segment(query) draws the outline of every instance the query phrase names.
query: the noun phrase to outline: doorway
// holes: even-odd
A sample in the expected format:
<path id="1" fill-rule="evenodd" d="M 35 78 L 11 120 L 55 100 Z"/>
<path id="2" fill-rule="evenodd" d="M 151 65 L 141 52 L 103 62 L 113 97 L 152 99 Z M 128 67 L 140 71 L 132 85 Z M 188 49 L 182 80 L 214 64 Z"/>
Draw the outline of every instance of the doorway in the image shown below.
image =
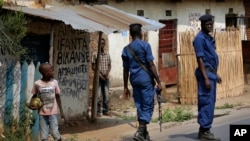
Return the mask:
<path id="1" fill-rule="evenodd" d="M 49 58 L 50 42 L 50 36 L 49 34 L 43 35 L 32 35 L 34 34 L 25 36 L 21 42 L 22 46 L 26 48 L 27 48 L 28 52 L 27 56 L 23 56 L 21 60 L 23 61 L 26 60 L 29 64 L 32 60 L 35 65 L 39 62 L 42 64 L 42 63 L 49 62 Z"/>
<path id="2" fill-rule="evenodd" d="M 159 63 L 159 72 L 162 83 L 163 81 L 166 85 L 170 85 L 177 84 L 177 60 L 176 56 L 177 52 L 177 19 L 172 19 L 174 20 L 159 20 L 159 22 L 165 24 L 165 26 L 161 29 L 159 31 L 159 59 L 158 57 Z"/>

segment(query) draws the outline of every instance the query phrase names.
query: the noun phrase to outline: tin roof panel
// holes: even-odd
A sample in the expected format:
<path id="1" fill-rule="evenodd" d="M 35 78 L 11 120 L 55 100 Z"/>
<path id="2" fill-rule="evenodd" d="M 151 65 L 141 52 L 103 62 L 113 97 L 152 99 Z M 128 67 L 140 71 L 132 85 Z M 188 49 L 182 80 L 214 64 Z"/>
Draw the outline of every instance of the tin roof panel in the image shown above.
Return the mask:
<path id="1" fill-rule="evenodd" d="M 143 25 L 142 29 L 144 31 L 157 30 L 163 27 L 165 25 L 156 21 L 147 19 L 136 15 L 130 14 L 107 5 L 77 5 L 73 6 L 65 6 L 45 8 L 35 8 L 15 6 L 7 7 L 2 7 L 5 9 L 13 10 L 17 11 L 18 10 L 30 15 L 41 17 L 47 19 L 61 21 L 68 25 L 71 25 L 75 29 L 84 30 L 88 32 L 92 32 L 101 31 L 106 34 L 111 33 L 115 31 L 128 30 L 129 25 L 132 23 L 139 23 Z"/>

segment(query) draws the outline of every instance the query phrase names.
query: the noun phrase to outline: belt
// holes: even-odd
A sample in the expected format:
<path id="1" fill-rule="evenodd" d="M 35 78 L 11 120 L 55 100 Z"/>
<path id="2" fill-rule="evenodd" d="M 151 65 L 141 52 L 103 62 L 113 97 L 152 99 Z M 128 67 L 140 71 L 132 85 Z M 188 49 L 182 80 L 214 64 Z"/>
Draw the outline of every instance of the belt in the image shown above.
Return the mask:
<path id="1" fill-rule="evenodd" d="M 217 74 L 217 69 L 213 69 L 209 67 L 205 67 L 205 70 L 211 72 L 215 74 Z"/>

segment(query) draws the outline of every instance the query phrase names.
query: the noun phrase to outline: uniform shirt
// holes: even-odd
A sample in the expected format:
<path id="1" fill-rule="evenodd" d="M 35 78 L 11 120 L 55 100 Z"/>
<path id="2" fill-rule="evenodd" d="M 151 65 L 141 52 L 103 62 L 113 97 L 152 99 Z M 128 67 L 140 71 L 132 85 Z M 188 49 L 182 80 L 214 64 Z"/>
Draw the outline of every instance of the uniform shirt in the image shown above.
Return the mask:
<path id="1" fill-rule="evenodd" d="M 130 52 L 128 48 L 128 46 L 130 46 L 137 56 L 146 67 L 150 70 L 149 62 L 154 60 L 154 58 L 152 54 L 151 46 L 147 42 L 137 39 L 135 40 L 123 49 L 122 53 L 123 67 L 128 68 L 130 72 L 130 82 L 134 84 L 139 84 L 145 82 L 151 81 L 151 79 L 150 74 L 143 69 L 140 65 L 134 58 L 132 54 Z"/>
<path id="2" fill-rule="evenodd" d="M 44 105 L 42 107 L 39 112 L 40 115 L 50 115 L 57 114 L 57 109 L 56 94 L 60 94 L 60 88 L 59 88 L 57 80 L 53 79 L 52 81 L 46 82 L 41 80 L 37 80 L 34 84 L 32 91 L 33 94 L 39 94 L 39 95 L 42 100 Z"/>
<path id="3" fill-rule="evenodd" d="M 217 70 L 219 63 L 218 55 L 217 55 L 216 51 L 215 40 L 211 35 L 207 34 L 202 31 L 200 31 L 195 38 L 193 42 L 194 50 L 195 48 L 196 57 L 201 57 L 203 60 L 205 68 L 206 67 L 208 67 L 212 69 Z M 199 68 L 196 72 L 196 74 L 201 75 L 201 72 Z M 211 77 L 213 78 L 217 76 L 212 76 L 211 72 L 209 72 L 209 77 Z"/>
<path id="4" fill-rule="evenodd" d="M 104 53 L 100 53 L 100 60 L 99 69 L 101 73 L 106 73 L 109 68 L 109 64 L 111 64 L 111 61 L 110 56 L 108 52 L 102 52 Z M 92 56 L 92 63 L 94 63 L 95 65 L 97 57 L 97 52 L 94 52 Z"/>

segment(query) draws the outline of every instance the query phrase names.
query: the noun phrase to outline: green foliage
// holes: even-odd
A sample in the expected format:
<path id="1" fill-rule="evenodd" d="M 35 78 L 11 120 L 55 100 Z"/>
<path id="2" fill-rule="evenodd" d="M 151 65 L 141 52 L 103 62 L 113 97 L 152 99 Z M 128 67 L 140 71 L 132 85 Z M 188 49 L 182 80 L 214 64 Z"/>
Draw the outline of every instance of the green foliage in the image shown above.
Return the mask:
<path id="1" fill-rule="evenodd" d="M 185 121 L 191 119 L 193 116 L 193 114 L 191 110 L 189 109 L 185 109 L 181 107 L 178 107 L 174 109 L 175 116 L 174 121 Z"/>
<path id="2" fill-rule="evenodd" d="M 0 9 L 1 9 L 4 3 L 4 0 L 0 0 Z"/>
<path id="3" fill-rule="evenodd" d="M 175 115 L 173 113 L 168 107 L 166 110 L 165 109 L 162 115 L 162 121 L 165 122 L 173 121 Z"/>
<path id="4" fill-rule="evenodd" d="M 73 134 L 72 137 L 71 136 L 68 140 L 67 138 L 66 141 L 78 141 L 78 139 L 77 135 Z"/>
<path id="5" fill-rule="evenodd" d="M 176 109 L 170 110 L 169 108 L 165 109 L 162 115 L 162 122 L 172 122 L 170 121 L 180 122 L 192 119 L 193 118 L 193 114 L 190 108 L 176 107 L 174 108 Z M 159 121 L 158 117 L 157 119 L 153 119 L 152 122 L 157 122 Z"/>
<path id="6" fill-rule="evenodd" d="M 122 116 L 121 118 L 124 120 L 136 120 L 136 116 Z"/>
<path id="7" fill-rule="evenodd" d="M 242 104 L 241 103 L 233 104 L 225 103 L 224 105 L 220 106 L 216 106 L 215 109 L 227 109 L 230 108 L 228 109 L 233 108 L 237 106 L 241 106 Z"/>
<path id="8" fill-rule="evenodd" d="M 0 13 L 1 14 L 0 25 L 0 50 L 4 50 L 4 51 L 9 53 L 9 54 L 18 58 L 21 56 L 26 54 L 27 52 L 27 50 L 26 49 L 22 47 L 20 42 L 26 34 L 28 21 L 25 16 L 23 12 L 17 11 L 13 11 L 15 12 Z"/>
<path id="9" fill-rule="evenodd" d="M 20 121 L 15 118 L 12 117 L 12 120 L 11 125 L 5 125 L 4 130 L 4 132 L 5 138 L 0 138 L 0 141 L 26 141 L 29 137 L 31 133 L 31 127 L 33 123 L 33 119 L 31 111 L 27 108 L 27 105 L 24 105 L 22 106 L 24 110 L 23 112 L 25 113 L 21 119 L 20 120 Z"/>

